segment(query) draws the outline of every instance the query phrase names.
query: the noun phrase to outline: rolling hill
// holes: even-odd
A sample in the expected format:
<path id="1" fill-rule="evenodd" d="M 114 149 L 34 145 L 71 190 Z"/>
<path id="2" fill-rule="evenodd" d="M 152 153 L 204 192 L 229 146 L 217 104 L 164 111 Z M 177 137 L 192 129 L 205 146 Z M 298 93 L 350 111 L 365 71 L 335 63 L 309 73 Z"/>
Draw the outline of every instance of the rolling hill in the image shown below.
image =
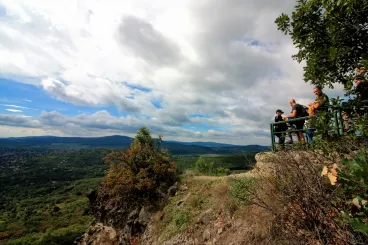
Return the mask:
<path id="1" fill-rule="evenodd" d="M 131 137 L 115 135 L 116 136 L 94 137 L 67 137 L 45 136 L 20 137 L 4 138 L 0 138 L 0 147 L 34 147 L 57 148 L 125 148 L 129 146 L 133 140 Z M 167 148 L 172 154 L 231 154 L 245 152 L 254 152 L 267 151 L 269 148 L 265 146 L 255 145 L 240 146 L 238 145 L 225 144 L 213 142 L 188 142 L 168 141 L 164 141 L 160 144 L 163 148 Z"/>

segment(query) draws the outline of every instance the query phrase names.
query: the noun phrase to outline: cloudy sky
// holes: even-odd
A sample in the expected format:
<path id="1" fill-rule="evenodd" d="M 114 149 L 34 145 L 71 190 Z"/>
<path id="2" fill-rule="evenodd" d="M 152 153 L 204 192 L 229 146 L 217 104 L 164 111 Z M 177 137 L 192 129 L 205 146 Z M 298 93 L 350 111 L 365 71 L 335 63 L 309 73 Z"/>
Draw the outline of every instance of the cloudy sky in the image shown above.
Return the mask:
<path id="1" fill-rule="evenodd" d="M 269 124 L 277 108 L 289 112 L 288 100 L 293 97 L 300 103 L 305 104 L 314 99 L 311 86 L 303 82 L 303 64 L 299 64 L 290 58 L 296 51 L 289 37 L 278 31 L 273 19 L 283 12 L 290 13 L 295 5 L 296 0 L 183 0 L 179 1 L 161 0 L 156 1 L 142 0 L 0 0 L 0 137 L 40 135 L 81 136 L 127 135 L 132 137 L 141 126 L 148 126 L 154 135 L 162 134 L 166 140 L 194 141 L 212 141 L 239 144 L 269 144 Z M 328 95 L 340 94 L 341 90 L 327 91 Z"/>

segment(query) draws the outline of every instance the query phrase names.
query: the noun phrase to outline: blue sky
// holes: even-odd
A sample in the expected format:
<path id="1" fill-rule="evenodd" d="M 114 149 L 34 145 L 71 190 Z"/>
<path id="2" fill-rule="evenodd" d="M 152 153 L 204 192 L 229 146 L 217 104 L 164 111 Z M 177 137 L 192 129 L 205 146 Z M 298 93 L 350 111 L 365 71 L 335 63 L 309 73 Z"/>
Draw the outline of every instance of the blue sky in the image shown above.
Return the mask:
<path id="1" fill-rule="evenodd" d="M 8 114 L 12 115 L 15 114 L 6 110 L 7 109 L 17 109 L 23 111 L 18 113 L 25 116 L 39 116 L 42 111 L 48 112 L 56 110 L 67 116 L 74 116 L 82 113 L 91 114 L 101 110 L 108 110 L 112 116 L 124 116 L 124 112 L 119 112 L 116 107 L 112 106 L 106 107 L 78 106 L 71 103 L 60 101 L 55 99 L 41 88 L 37 86 L 17 82 L 12 80 L 2 79 L 0 77 L 0 109 L 2 114 Z"/>
<path id="2" fill-rule="evenodd" d="M 295 0 L 268 1 L 264 0 L 224 1 L 209 0 L 199 4 L 196 0 L 177 1 L 117 0 L 99 1 L 95 0 L 67 1 L 16 0 L 0 1 L 0 137 L 38 135 L 83 136 L 125 135 L 133 136 L 141 126 L 148 126 L 154 135 L 163 135 L 166 140 L 193 141 L 212 141 L 242 145 L 251 144 L 269 144 L 269 126 L 276 109 L 289 110 L 288 99 L 295 98 L 300 104 L 306 104 L 314 99 L 311 86 L 303 82 L 303 66 L 290 58 L 296 51 L 289 37 L 278 31 L 273 20 L 283 12 L 290 13 L 295 5 Z M 335 90 L 326 90 L 329 96 L 342 95 L 342 88 L 337 86 Z"/>

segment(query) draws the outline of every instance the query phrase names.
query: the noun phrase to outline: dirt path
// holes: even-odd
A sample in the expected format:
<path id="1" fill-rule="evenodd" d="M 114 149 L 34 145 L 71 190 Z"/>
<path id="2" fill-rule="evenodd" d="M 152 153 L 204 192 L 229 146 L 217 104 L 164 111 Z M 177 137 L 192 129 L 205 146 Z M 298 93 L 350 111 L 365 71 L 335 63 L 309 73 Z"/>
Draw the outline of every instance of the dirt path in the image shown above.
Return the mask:
<path id="1" fill-rule="evenodd" d="M 252 169 L 252 171 L 236 174 L 233 174 L 225 176 L 193 176 L 192 178 L 195 180 L 218 180 L 232 178 L 250 177 L 255 177 L 255 174 Z"/>

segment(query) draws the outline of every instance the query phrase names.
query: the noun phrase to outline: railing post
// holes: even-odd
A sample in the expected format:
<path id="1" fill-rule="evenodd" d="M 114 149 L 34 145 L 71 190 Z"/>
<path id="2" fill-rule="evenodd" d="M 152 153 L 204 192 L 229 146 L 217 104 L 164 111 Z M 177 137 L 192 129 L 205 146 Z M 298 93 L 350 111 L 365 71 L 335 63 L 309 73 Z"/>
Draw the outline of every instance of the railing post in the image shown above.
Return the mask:
<path id="1" fill-rule="evenodd" d="M 337 110 L 332 111 L 335 113 L 333 113 L 334 115 L 334 130 L 337 135 L 339 135 L 339 126 L 338 121 Z"/>
<path id="2" fill-rule="evenodd" d="M 340 135 L 344 135 L 344 122 L 342 114 L 342 110 L 340 106 L 339 110 L 339 114 L 340 126 L 341 132 L 340 130 Z"/>
<path id="3" fill-rule="evenodd" d="M 277 150 L 276 149 L 275 144 L 274 127 L 273 123 L 270 124 L 270 125 L 271 138 L 272 150 L 273 151 Z"/>

